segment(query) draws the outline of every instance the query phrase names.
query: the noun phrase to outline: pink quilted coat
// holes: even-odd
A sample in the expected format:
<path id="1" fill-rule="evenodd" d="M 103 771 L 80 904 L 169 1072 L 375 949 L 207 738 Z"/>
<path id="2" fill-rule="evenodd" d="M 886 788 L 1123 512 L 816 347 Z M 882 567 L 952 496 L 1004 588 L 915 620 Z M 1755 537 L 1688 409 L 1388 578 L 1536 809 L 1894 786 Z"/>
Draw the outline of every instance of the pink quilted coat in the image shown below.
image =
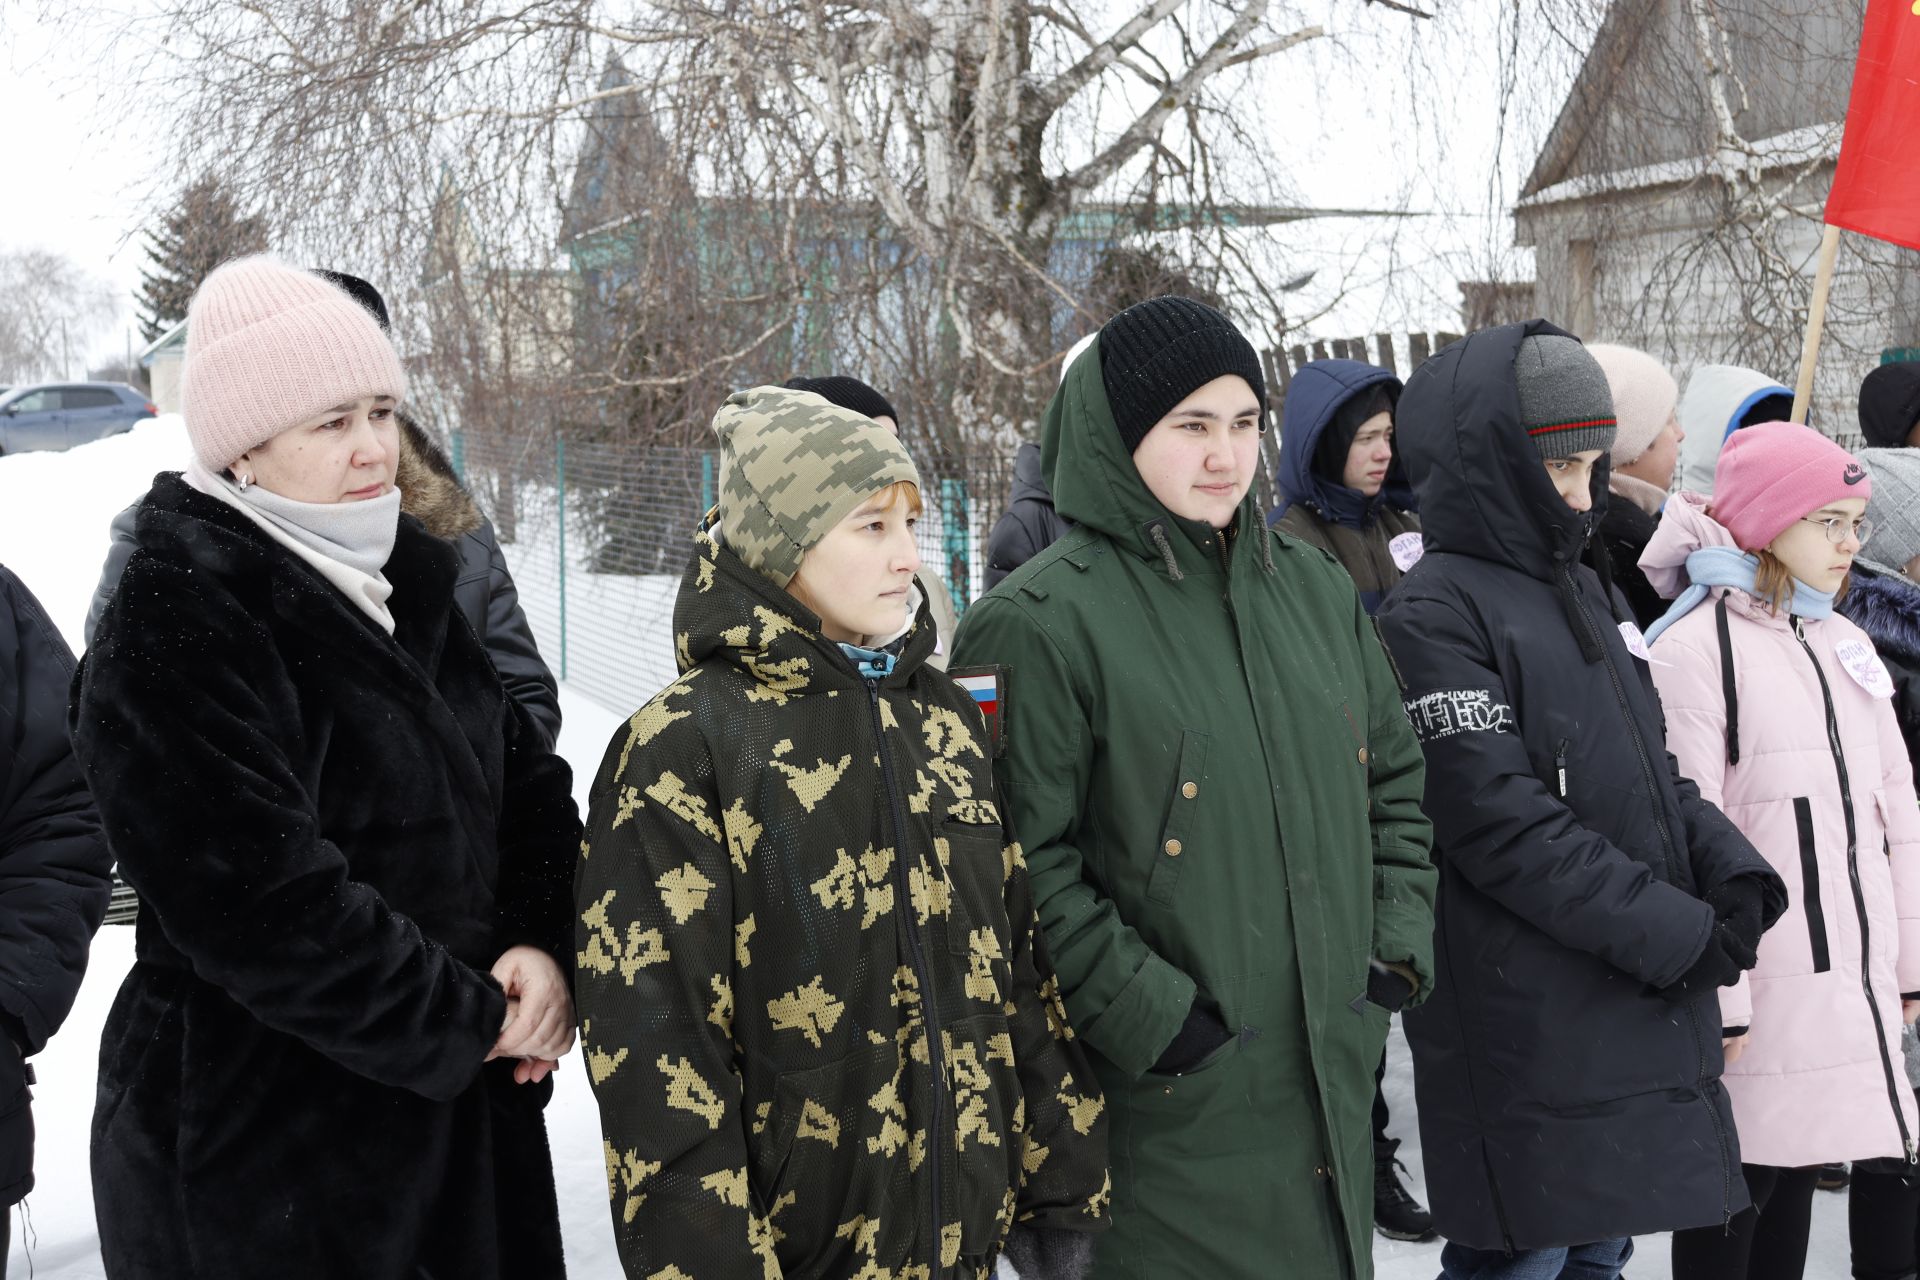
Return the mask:
<path id="1" fill-rule="evenodd" d="M 1864 633 L 1841 615 L 1794 622 L 1739 589 L 1719 589 L 1656 640 L 1652 671 L 1665 708 L 1668 747 L 1705 798 L 1718 804 L 1786 880 L 1790 908 L 1762 940 L 1757 967 L 1721 995 L 1723 1026 L 1752 1028 L 1747 1050 L 1726 1072 L 1744 1162 L 1785 1167 L 1912 1154 L 1920 1127 L 1900 1057 L 1901 995 L 1920 991 L 1920 817 L 1907 753 L 1890 699 L 1893 690 Z M 1696 494 L 1670 500 L 1661 525 L 1641 562 L 1657 590 L 1671 597 L 1685 587 L 1685 555 L 1701 545 L 1732 545 Z M 1728 720 L 1716 605 L 1724 595 L 1734 670 L 1739 763 L 1729 764 Z"/>

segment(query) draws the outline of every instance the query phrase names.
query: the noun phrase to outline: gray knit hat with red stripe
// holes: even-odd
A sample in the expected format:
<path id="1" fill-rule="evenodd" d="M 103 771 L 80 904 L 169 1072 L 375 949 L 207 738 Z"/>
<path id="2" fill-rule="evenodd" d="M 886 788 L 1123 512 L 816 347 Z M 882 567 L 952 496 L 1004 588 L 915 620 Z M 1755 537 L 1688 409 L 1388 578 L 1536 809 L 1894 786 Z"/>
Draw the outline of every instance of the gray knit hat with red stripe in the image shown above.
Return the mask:
<path id="1" fill-rule="evenodd" d="M 1586 450 L 1611 451 L 1617 430 L 1613 400 L 1604 369 L 1578 340 L 1566 336 L 1538 334 L 1523 339 L 1515 359 L 1515 378 L 1523 426 L 1543 459 L 1563 458 Z"/>

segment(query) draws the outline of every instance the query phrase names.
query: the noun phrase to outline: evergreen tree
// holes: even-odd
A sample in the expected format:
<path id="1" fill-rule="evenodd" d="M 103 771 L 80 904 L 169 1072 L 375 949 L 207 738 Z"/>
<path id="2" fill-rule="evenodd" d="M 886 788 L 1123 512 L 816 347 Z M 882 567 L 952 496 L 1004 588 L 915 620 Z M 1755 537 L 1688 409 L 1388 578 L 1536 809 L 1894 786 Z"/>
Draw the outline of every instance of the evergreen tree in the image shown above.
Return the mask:
<path id="1" fill-rule="evenodd" d="M 205 176 L 185 186 L 172 209 L 165 214 L 158 229 L 147 233 L 150 268 L 143 271 L 138 297 L 142 332 L 149 342 L 186 316 L 188 303 L 204 277 L 224 261 L 267 248 L 266 220 L 256 215 L 244 215 L 230 192 L 217 176 Z"/>

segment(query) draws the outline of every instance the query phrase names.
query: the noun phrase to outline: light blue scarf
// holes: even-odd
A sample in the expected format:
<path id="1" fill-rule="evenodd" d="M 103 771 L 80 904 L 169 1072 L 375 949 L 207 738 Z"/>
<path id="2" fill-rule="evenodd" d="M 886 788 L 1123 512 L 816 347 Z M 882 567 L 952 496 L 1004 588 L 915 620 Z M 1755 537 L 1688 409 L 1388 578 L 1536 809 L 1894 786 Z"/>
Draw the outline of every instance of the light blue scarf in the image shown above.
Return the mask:
<path id="1" fill-rule="evenodd" d="M 891 651 L 870 649 L 840 641 L 840 648 L 862 678 L 871 681 L 882 679 L 892 673 L 897 663 L 897 656 Z"/>
<path id="2" fill-rule="evenodd" d="M 1645 640 L 1650 646 L 1666 630 L 1704 601 L 1713 587 L 1736 588 L 1755 595 L 1759 562 L 1756 556 L 1728 546 L 1708 546 L 1691 552 L 1684 563 L 1690 584 L 1663 615 L 1646 631 Z M 1834 595 L 1816 590 L 1793 578 L 1792 614 L 1809 619 L 1824 619 L 1832 614 Z"/>

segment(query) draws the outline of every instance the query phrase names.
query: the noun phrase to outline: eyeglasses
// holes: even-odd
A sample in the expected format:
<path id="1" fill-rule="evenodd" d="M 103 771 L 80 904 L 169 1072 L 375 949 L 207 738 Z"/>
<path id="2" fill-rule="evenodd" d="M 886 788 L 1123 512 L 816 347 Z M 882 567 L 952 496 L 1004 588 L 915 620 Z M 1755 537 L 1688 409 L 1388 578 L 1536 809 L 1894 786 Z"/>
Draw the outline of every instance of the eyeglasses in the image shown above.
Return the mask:
<path id="1" fill-rule="evenodd" d="M 1828 541 L 1835 546 L 1843 544 L 1850 534 L 1859 544 L 1864 545 L 1873 534 L 1874 524 L 1869 518 L 1851 522 L 1841 516 L 1822 519 L 1803 517 L 1803 521 L 1821 526 L 1825 529 Z"/>

